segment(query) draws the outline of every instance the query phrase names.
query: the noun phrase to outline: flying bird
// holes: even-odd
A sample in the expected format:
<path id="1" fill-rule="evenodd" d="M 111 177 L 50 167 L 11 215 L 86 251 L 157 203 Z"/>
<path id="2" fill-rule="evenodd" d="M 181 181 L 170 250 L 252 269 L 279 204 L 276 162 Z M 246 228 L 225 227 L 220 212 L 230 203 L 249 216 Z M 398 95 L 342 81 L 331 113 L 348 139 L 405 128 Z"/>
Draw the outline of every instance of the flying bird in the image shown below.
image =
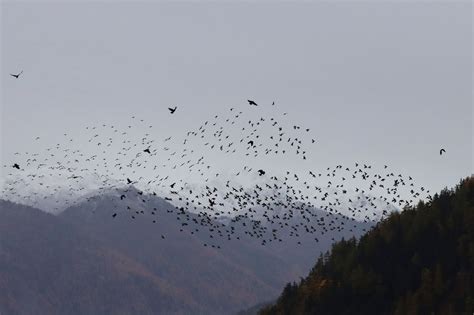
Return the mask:
<path id="1" fill-rule="evenodd" d="M 258 170 L 259 176 L 261 176 L 265 174 L 265 171 L 261 169 Z"/>
<path id="2" fill-rule="evenodd" d="M 168 108 L 168 109 L 172 115 L 173 113 L 174 115 L 175 110 L 176 112 L 177 106 L 173 107 L 175 108 Z"/>
<path id="3" fill-rule="evenodd" d="M 252 100 L 248 100 L 249 105 L 257 106 L 259 105 Z"/>
<path id="4" fill-rule="evenodd" d="M 11 76 L 17 79 L 19 78 L 19 77 L 23 72 L 23 70 L 17 74 L 10 74 Z"/>
<path id="5" fill-rule="evenodd" d="M 70 175 L 72 176 L 68 177 L 68 179 L 72 179 L 83 178 L 82 176 L 74 175 Z"/>
<path id="6" fill-rule="evenodd" d="M 20 168 L 19 164 L 15 163 L 13 166 L 13 168 L 15 168 L 19 170 L 20 170 Z"/>
<path id="7" fill-rule="evenodd" d="M 440 152 L 440 156 L 441 155 L 446 152 L 444 148 L 443 148 L 438 152 Z"/>

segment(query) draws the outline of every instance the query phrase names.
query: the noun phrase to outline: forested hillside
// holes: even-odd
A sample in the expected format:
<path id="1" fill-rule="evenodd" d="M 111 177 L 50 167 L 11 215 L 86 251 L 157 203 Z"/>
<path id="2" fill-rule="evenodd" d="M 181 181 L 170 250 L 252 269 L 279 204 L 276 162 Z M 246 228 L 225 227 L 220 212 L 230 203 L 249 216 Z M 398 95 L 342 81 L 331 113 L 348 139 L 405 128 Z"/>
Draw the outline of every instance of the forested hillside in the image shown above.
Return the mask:
<path id="1" fill-rule="evenodd" d="M 415 207 L 406 209 L 402 212 L 393 214 L 375 227 L 358 241 L 354 239 L 344 240 L 334 244 L 331 251 L 320 257 L 308 276 L 299 283 L 287 284 L 276 304 L 263 309 L 260 314 L 398 314 L 402 315 L 417 314 L 473 314 L 474 310 L 474 176 L 463 180 L 453 189 L 445 189 L 438 194 L 428 203 L 421 202 Z"/>

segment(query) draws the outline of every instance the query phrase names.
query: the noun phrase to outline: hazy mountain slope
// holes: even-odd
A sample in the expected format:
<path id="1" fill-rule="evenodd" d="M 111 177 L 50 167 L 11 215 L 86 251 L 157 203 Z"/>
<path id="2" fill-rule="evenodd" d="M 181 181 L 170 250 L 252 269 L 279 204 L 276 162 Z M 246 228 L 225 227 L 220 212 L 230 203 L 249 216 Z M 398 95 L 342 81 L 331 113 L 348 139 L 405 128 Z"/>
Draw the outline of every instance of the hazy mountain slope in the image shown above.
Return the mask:
<path id="1" fill-rule="evenodd" d="M 114 204 L 114 196 L 102 195 L 67 210 L 59 216 L 72 224 L 78 226 L 88 234 L 101 240 L 109 246 L 129 255 L 207 306 L 209 310 L 219 314 L 233 312 L 276 297 L 279 288 L 288 281 L 296 279 L 305 274 L 322 250 L 327 250 L 332 242 L 330 234 L 323 236 L 317 244 L 310 235 L 303 235 L 297 239 L 288 238 L 283 242 L 271 242 L 263 247 L 258 240 L 244 236 L 240 232 L 241 239 L 228 241 L 224 238 L 210 238 L 207 229 L 199 226 L 199 232 L 187 226 L 184 232 L 180 232 L 181 222 L 173 211 L 174 207 L 160 198 L 151 196 L 137 198 L 129 197 L 123 201 L 131 210 L 121 210 L 120 205 Z M 355 234 L 361 234 L 362 228 L 368 228 L 369 224 L 356 223 Z M 219 245 L 220 249 L 204 247 L 203 243 Z M 149 215 L 153 208 L 158 209 L 155 216 Z M 187 213 L 192 218 L 197 218 L 197 214 Z M 112 213 L 117 213 L 117 218 L 112 218 Z M 299 219 L 295 218 L 292 223 L 297 223 Z M 141 202 L 143 198 L 147 199 L 146 203 Z M 190 235 L 189 230 L 193 230 L 194 234 Z M 301 246 L 296 243 L 302 241 Z"/>
<path id="2" fill-rule="evenodd" d="M 144 204 L 142 197 L 129 197 L 123 202 L 133 210 L 119 209 L 116 196 L 107 194 L 94 197 L 55 216 L 45 213 L 40 210 L 3 201 L 0 204 L 0 292 L 0 312 L 16 314 L 44 313 L 51 314 L 123 314 L 129 313 L 152 314 L 231 314 L 256 304 L 276 298 L 280 289 L 286 282 L 295 280 L 306 273 L 320 251 L 329 249 L 332 234 L 326 234 L 317 244 L 310 235 L 303 235 L 299 238 L 289 238 L 282 242 L 269 242 L 264 246 L 257 240 L 238 232 L 241 240 L 211 237 L 207 227 L 201 227 L 192 234 L 181 232 L 183 220 L 178 220 L 173 206 L 159 197 L 147 196 L 148 200 Z M 369 226 L 357 223 L 356 234 Z M 140 210 L 146 213 L 131 220 L 131 215 Z M 158 210 L 155 218 L 148 214 L 154 207 Z M 191 218 L 198 219 L 197 214 L 187 213 Z M 295 217 L 292 224 L 297 224 L 300 219 Z M 211 244 L 222 248 L 211 248 Z"/>
<path id="3" fill-rule="evenodd" d="M 414 314 L 473 314 L 474 307 L 474 176 L 464 180 L 453 190 L 445 190 L 434 196 L 433 201 L 425 204 L 421 202 L 415 207 L 400 213 L 394 213 L 361 238 L 359 242 L 353 239 L 336 243 L 331 252 L 320 258 L 309 275 L 298 284 L 287 284 L 276 304 L 264 309 L 261 314 Z"/>
<path id="4" fill-rule="evenodd" d="M 72 226 L 53 216 L 36 209 L 0 201 L 0 293 L 0 313 L 5 314 L 128 314 L 132 313 L 149 314 L 156 314 L 156 310 L 164 310 L 168 313 L 182 314 L 180 313 L 202 310 L 197 302 L 150 271 L 143 265 L 115 250 L 106 247 L 96 240 L 91 240 Z"/>
<path id="5" fill-rule="evenodd" d="M 295 265 L 291 265 L 253 240 L 236 240 L 210 239 L 202 227 L 202 232 L 196 232 L 192 235 L 178 231 L 180 227 L 175 214 L 165 211 L 174 208 L 159 198 L 150 199 L 145 206 L 131 202 L 134 207 L 156 207 L 160 209 L 154 224 L 149 216 L 137 216 L 135 220 L 122 213 L 113 219 L 111 214 L 115 211 L 110 200 L 105 196 L 66 210 L 59 216 L 73 225 L 78 226 L 90 236 L 101 240 L 109 247 L 125 253 L 146 266 L 155 273 L 168 280 L 207 307 L 208 311 L 218 314 L 233 312 L 277 295 L 279 287 L 287 281 L 294 279 L 303 271 Z M 221 245 L 221 249 L 204 247 L 203 243 L 210 243 Z"/>

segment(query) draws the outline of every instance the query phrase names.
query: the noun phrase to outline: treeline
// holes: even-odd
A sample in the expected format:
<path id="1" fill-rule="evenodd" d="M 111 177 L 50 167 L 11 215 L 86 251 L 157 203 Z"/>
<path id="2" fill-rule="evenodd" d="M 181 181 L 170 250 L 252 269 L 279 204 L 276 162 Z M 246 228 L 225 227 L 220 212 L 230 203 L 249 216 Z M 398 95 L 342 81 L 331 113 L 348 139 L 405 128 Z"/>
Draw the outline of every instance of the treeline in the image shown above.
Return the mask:
<path id="1" fill-rule="evenodd" d="M 415 207 L 406 208 L 402 213 L 394 213 L 380 223 L 358 241 L 354 239 L 343 240 L 333 245 L 332 250 L 319 258 L 316 264 L 307 277 L 298 284 L 294 283 L 287 284 L 276 303 L 261 310 L 260 314 L 319 314 L 324 315 L 351 314 L 395 314 L 399 315 L 422 314 L 474 314 L 474 176 L 463 180 L 452 190 L 445 189 L 433 197 L 432 201 L 427 203 L 421 202 Z"/>

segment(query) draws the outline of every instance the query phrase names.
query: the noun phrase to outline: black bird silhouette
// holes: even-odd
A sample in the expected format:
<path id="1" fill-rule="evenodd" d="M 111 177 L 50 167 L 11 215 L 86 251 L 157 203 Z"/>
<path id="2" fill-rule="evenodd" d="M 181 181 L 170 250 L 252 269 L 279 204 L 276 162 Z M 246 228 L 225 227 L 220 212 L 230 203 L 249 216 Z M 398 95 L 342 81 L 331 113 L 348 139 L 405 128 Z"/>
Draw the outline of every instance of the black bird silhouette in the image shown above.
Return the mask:
<path id="1" fill-rule="evenodd" d="M 19 76 L 23 73 L 23 69 L 20 73 L 16 74 L 10 74 L 11 76 L 17 79 L 19 78 Z"/>
<path id="2" fill-rule="evenodd" d="M 174 115 L 175 110 L 176 112 L 177 106 L 173 107 L 175 108 L 168 108 L 168 109 L 172 115 L 173 113 Z"/>
<path id="3" fill-rule="evenodd" d="M 72 175 L 69 177 L 68 178 L 68 179 L 72 179 L 83 178 L 82 176 Z"/>
<path id="4" fill-rule="evenodd" d="M 440 156 L 441 155 L 446 152 L 444 148 L 443 148 L 438 152 L 440 152 Z"/>
<path id="5" fill-rule="evenodd" d="M 15 168 L 19 170 L 20 168 L 19 164 L 15 163 L 13 166 L 13 168 Z"/>
<path id="6" fill-rule="evenodd" d="M 289 229 L 289 236 L 300 237 L 300 232 L 314 234 L 313 239 L 317 242 L 319 238 L 338 232 L 342 232 L 349 221 L 332 217 L 332 213 L 339 213 L 339 207 L 345 207 L 342 198 L 349 200 L 349 209 L 352 213 L 350 219 L 353 221 L 365 211 L 367 215 L 359 217 L 366 222 L 371 220 L 370 213 L 380 207 L 375 203 L 379 198 L 382 206 L 382 199 L 388 206 L 390 202 L 402 208 L 403 203 L 413 203 L 409 198 L 418 199 L 425 188 L 415 188 L 411 177 L 409 182 L 405 182 L 401 174 L 369 174 L 373 166 L 366 164 L 355 164 L 355 169 L 339 165 L 332 168 L 327 167 L 327 172 L 306 170 L 306 176 L 300 177 L 287 171 L 284 179 L 269 175 L 265 183 L 256 185 L 252 191 L 247 191 L 243 188 L 233 187 L 228 180 L 224 191 L 210 185 L 211 176 L 204 178 L 206 169 L 211 171 L 211 166 L 204 162 L 205 155 L 199 158 L 192 156 L 193 150 L 187 146 L 178 151 L 163 147 L 169 156 L 163 167 L 171 167 L 174 163 L 173 170 L 187 165 L 190 171 L 198 171 L 209 186 L 202 193 L 189 189 L 183 181 L 175 179 L 175 183 L 167 176 L 162 178 L 157 171 L 146 185 L 170 186 L 170 196 L 164 199 L 168 201 L 178 200 L 182 201 L 182 207 L 170 208 L 166 213 L 173 213 L 181 225 L 180 232 L 184 232 L 184 225 L 210 227 L 209 238 L 223 237 L 239 239 L 238 231 L 262 240 L 262 246 L 268 246 L 271 241 L 283 242 L 282 238 L 277 238 L 277 232 Z M 305 126 L 291 125 L 292 129 L 307 135 L 305 138 L 290 137 L 287 128 L 273 118 L 261 117 L 262 118 L 248 121 L 242 131 L 246 131 L 239 139 L 241 145 L 237 145 L 237 150 L 244 149 L 246 156 L 259 156 L 273 154 L 292 154 L 289 148 L 295 148 L 295 154 L 304 159 L 309 158 L 304 145 L 317 142 L 316 138 L 308 134 L 310 130 Z M 152 165 L 156 171 L 158 165 L 143 158 L 143 152 L 151 154 L 151 146 L 153 146 L 153 154 L 159 154 L 160 147 L 153 144 L 155 140 L 147 133 L 139 143 L 132 143 L 133 139 L 127 138 L 127 132 L 122 132 L 123 137 L 117 145 L 125 144 L 114 163 L 114 168 L 111 168 L 110 175 L 125 177 L 128 188 L 146 179 L 136 174 L 134 168 L 147 168 Z M 243 113 L 230 109 L 235 114 L 218 121 L 219 116 L 215 115 L 213 120 L 206 121 L 196 131 L 188 131 L 183 144 L 187 145 L 190 136 L 202 138 L 211 149 L 219 149 L 229 154 L 236 153 L 236 139 L 232 139 L 226 132 L 226 124 L 233 125 Z M 326 193 L 324 186 L 314 187 L 316 195 L 313 197 L 328 214 L 318 218 L 307 208 L 312 206 L 311 196 L 292 185 L 290 178 L 303 185 L 301 189 L 313 189 L 311 181 L 305 181 L 308 176 L 314 178 L 333 177 L 332 181 L 340 180 L 345 183 L 351 178 L 365 180 L 370 186 L 367 192 L 356 187 L 347 188 L 339 181 L 335 187 L 329 180 Z M 50 156 L 56 156 L 59 150 L 65 149 L 65 158 L 78 153 L 72 159 L 51 167 L 59 169 L 67 169 L 69 178 L 79 178 L 83 171 L 96 171 L 100 161 L 98 154 L 85 159 L 93 164 L 88 168 L 80 169 L 67 165 L 71 162 L 78 163 L 80 158 L 85 156 L 79 151 L 73 151 L 69 148 L 62 148 L 58 144 L 46 150 L 57 150 Z M 233 215 L 230 211 L 224 211 L 227 206 L 222 202 L 231 198 L 236 203 L 232 211 L 240 213 L 231 220 L 235 224 L 240 221 L 243 231 L 233 227 L 228 231 L 223 231 L 227 228 L 215 225 L 213 221 L 222 215 Z M 133 194 L 130 190 L 116 191 L 121 201 L 131 196 L 140 202 L 146 203 L 150 201 L 146 196 L 148 192 L 133 190 Z M 108 146 L 114 145 L 112 137 L 106 140 L 100 132 L 100 127 L 93 126 L 88 128 L 95 131 L 88 142 L 94 141 L 97 145 Z M 36 165 L 38 169 L 48 167 L 39 161 L 40 156 L 35 154 L 25 161 L 17 160 L 25 167 Z M 126 202 L 120 206 L 131 212 L 127 217 L 138 221 L 140 214 L 146 214 L 145 209 L 141 210 L 132 209 Z M 262 177 L 266 175 L 266 171 L 245 166 L 235 176 L 245 173 L 255 176 L 255 172 Z M 400 199 L 399 190 L 403 186 L 412 186 L 411 196 L 405 200 Z M 292 208 L 301 212 L 304 225 L 290 223 L 293 217 Z M 269 135 L 271 142 L 267 143 L 265 134 L 260 133 L 267 123 L 276 131 Z M 385 190 L 392 196 L 369 197 L 368 191 L 373 191 L 381 187 L 380 194 Z M 287 211 L 275 213 L 271 211 L 272 204 L 278 205 Z M 115 207 L 108 215 L 116 219 L 121 210 Z M 188 212 L 192 209 L 203 208 L 194 219 Z M 111 127 L 113 132 L 125 131 L 102 123 L 102 127 Z M 156 207 L 150 212 L 154 219 L 159 215 Z M 351 189 L 361 193 L 355 195 L 354 203 L 349 197 L 353 198 Z M 207 248 L 219 248 L 220 246 L 207 243 Z M 268 228 L 259 225 L 265 221 L 268 223 Z M 124 168 L 130 168 L 132 173 L 123 172 Z M 31 174 L 31 180 L 42 177 Z M 382 169 L 388 170 L 389 166 L 381 164 Z M 104 166 L 109 167 L 108 161 L 104 158 Z M 383 216 L 388 215 L 389 210 L 383 210 Z M 109 186 L 108 180 L 104 179 L 103 184 Z M 114 169 L 123 170 L 119 173 L 114 173 Z M 19 164 L 16 168 L 25 171 Z M 191 234 L 200 231 L 194 228 Z M 136 126 L 130 123 L 128 129 Z M 346 173 L 339 175 L 338 171 L 344 172 L 344 168 Z M 135 177 L 133 181 L 125 176 Z M 297 244 L 304 244 L 302 238 Z M 132 118 L 136 122 L 144 120 Z M 393 182 L 393 188 L 387 187 Z M 58 188 L 53 187 L 53 194 Z M 163 140 L 169 142 L 170 137 Z M 281 198 L 286 194 L 289 198 Z M 212 142 L 213 137 L 218 142 Z M 259 211 L 262 211 L 261 221 Z M 188 190 L 189 196 L 184 195 Z M 149 192 L 156 196 L 156 192 Z M 258 211 L 251 208 L 258 207 Z M 70 190 L 74 189 L 71 183 Z M 239 209 L 243 209 L 241 215 Z M 153 223 L 159 222 L 153 219 Z M 320 227 L 322 231 L 316 231 Z M 216 177 L 220 174 L 214 173 Z"/>
<path id="7" fill-rule="evenodd" d="M 259 105 L 252 100 L 248 100 L 249 105 L 252 105 L 257 106 Z"/>

